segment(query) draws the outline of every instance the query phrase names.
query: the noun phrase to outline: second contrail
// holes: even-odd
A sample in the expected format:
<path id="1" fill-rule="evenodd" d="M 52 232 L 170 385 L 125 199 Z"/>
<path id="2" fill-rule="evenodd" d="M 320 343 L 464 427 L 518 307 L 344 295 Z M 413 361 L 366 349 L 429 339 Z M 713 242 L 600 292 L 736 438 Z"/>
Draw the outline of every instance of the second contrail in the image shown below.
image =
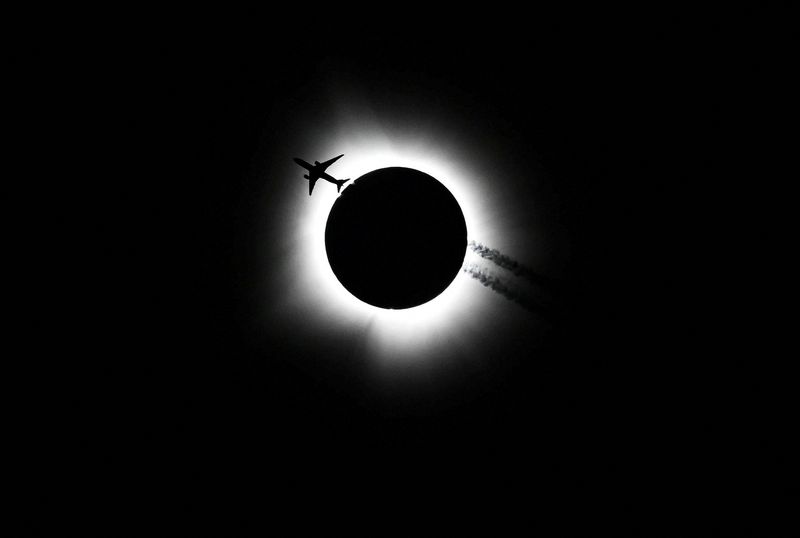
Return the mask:
<path id="1" fill-rule="evenodd" d="M 475 264 L 465 264 L 461 269 L 473 278 L 477 280 L 486 287 L 498 293 L 508 299 L 518 304 L 529 311 L 546 315 L 550 314 L 549 309 L 542 304 L 538 302 L 529 294 L 522 291 L 519 286 L 515 286 L 501 277 L 493 274 L 485 269 Z"/>

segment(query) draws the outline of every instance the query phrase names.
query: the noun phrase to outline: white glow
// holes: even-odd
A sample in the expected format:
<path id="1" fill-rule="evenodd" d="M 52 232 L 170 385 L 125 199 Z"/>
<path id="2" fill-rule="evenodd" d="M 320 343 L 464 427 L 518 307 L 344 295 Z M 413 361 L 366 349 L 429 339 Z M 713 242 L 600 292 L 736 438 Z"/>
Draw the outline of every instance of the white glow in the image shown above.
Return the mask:
<path id="1" fill-rule="evenodd" d="M 475 291 L 473 283 L 459 281 L 469 279 L 460 273 L 449 287 L 441 294 L 427 303 L 413 308 L 398 310 L 383 309 L 362 302 L 347 291 L 336 278 L 327 259 L 324 238 L 328 215 L 332 206 L 331 200 L 311 204 L 307 220 L 302 224 L 303 245 L 298 266 L 306 268 L 298 277 L 306 280 L 315 293 L 314 301 L 327 311 L 325 315 L 342 325 L 371 325 L 367 337 L 367 346 L 375 356 L 385 360 L 400 360 L 408 362 L 427 357 L 440 343 L 444 343 L 453 332 L 453 324 L 465 309 L 479 308 L 469 290 Z M 427 173 L 441 182 L 455 197 L 463 211 L 469 235 L 479 217 L 480 209 L 472 194 L 477 189 L 471 183 L 470 177 L 457 160 L 433 147 L 423 148 L 393 142 L 382 136 L 374 136 L 364 140 L 337 139 L 323 155 L 344 153 L 335 170 L 336 177 L 357 178 L 373 170 L 390 166 L 408 167 Z"/>
<path id="2" fill-rule="evenodd" d="M 370 111 L 346 109 L 308 123 L 315 125 L 314 141 L 293 149 L 296 153 L 283 156 L 285 164 L 274 182 L 285 196 L 280 215 L 269 215 L 270 222 L 280 227 L 280 256 L 274 259 L 274 251 L 268 254 L 263 273 L 274 279 L 276 268 L 281 289 L 282 303 L 269 305 L 271 323 L 293 320 L 319 331 L 319 338 L 341 345 L 341 338 L 350 338 L 349 342 L 372 359 L 373 372 L 382 377 L 429 372 L 442 366 L 446 357 L 458 357 L 468 362 L 484 342 L 494 342 L 500 320 L 508 318 L 509 304 L 460 271 L 447 289 L 429 302 L 410 309 L 388 310 L 366 304 L 348 292 L 337 279 L 328 263 L 324 237 L 328 215 L 338 194 L 333 185 L 320 180 L 310 198 L 301 171 L 290 161 L 291 157 L 323 161 L 344 153 L 344 157 L 328 169 L 334 177 L 355 179 L 375 169 L 395 166 L 412 168 L 428 174 L 440 181 L 453 195 L 462 209 L 469 239 L 497 245 L 497 239 L 506 235 L 498 224 L 497 185 L 490 181 L 487 167 L 500 171 L 497 162 L 478 161 L 463 133 L 448 133 L 420 121 L 401 123 L 378 118 Z M 487 331 L 493 331 L 493 336 L 486 338 Z"/>

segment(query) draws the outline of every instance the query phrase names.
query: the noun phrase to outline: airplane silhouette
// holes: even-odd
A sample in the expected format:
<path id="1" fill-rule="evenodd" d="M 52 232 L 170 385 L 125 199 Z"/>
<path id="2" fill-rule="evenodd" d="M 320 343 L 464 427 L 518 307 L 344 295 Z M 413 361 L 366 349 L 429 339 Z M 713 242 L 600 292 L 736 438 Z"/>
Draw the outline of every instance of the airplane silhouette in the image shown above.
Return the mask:
<path id="1" fill-rule="evenodd" d="M 311 195 L 316 182 L 320 178 L 337 185 L 337 192 L 340 192 L 341 186 L 351 179 L 338 180 L 327 173 L 325 170 L 336 161 L 343 156 L 343 154 L 322 163 L 315 161 L 313 166 L 302 159 L 296 158 L 293 159 L 297 164 L 307 169 L 309 173 L 303 176 L 309 181 L 309 195 Z"/>

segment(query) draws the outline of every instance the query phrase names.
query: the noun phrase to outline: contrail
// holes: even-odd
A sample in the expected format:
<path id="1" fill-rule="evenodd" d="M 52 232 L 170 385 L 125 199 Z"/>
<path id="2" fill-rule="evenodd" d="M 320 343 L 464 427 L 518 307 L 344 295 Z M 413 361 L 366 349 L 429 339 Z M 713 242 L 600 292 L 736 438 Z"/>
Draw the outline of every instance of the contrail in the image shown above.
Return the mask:
<path id="1" fill-rule="evenodd" d="M 550 310 L 519 289 L 509 285 L 498 276 L 492 274 L 475 264 L 465 264 L 462 268 L 463 271 L 480 282 L 480 283 L 530 311 L 544 315 L 548 318 L 552 313 Z"/>
<path id="2" fill-rule="evenodd" d="M 569 310 L 569 296 L 561 283 L 538 274 L 534 270 L 499 252 L 475 241 L 470 241 L 468 247 L 479 257 L 492 262 L 498 267 L 508 272 L 500 276 L 475 262 L 467 262 L 462 266 L 462 270 L 485 286 L 530 311 L 539 314 L 552 321 L 562 318 L 566 313 L 565 308 Z"/>
<path id="3" fill-rule="evenodd" d="M 542 285 L 553 285 L 550 279 L 538 274 L 534 271 L 511 258 L 502 254 L 497 250 L 489 248 L 480 243 L 474 241 L 470 241 L 469 246 L 477 255 L 494 263 L 500 267 L 509 270 L 515 275 L 523 278 L 532 283 Z"/>

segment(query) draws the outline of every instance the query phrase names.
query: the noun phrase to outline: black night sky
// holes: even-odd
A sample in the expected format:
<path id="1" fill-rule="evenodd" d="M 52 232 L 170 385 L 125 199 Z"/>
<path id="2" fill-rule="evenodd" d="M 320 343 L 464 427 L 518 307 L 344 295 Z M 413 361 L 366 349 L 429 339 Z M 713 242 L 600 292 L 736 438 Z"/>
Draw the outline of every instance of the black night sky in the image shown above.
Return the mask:
<path id="1" fill-rule="evenodd" d="M 677 14 L 644 15 L 633 25 L 608 14 L 601 25 L 594 16 L 561 18 L 518 14 L 487 15 L 485 20 L 409 18 L 371 25 L 296 13 L 265 19 L 253 14 L 249 23 L 182 21 L 178 32 L 171 23 L 107 51 L 95 50 L 104 83 L 92 96 L 112 125 L 107 144 L 117 147 L 103 187 L 73 206 L 91 231 L 91 270 L 70 269 L 77 277 L 55 341 L 77 346 L 65 379 L 71 380 L 52 419 L 64 427 L 54 473 L 57 484 L 36 493 L 40 506 L 55 506 L 63 525 L 114 535 L 131 529 L 149 534 L 226 533 L 243 528 L 283 534 L 438 534 L 533 532 L 576 534 L 588 531 L 658 535 L 702 514 L 704 530 L 739 530 L 740 522 L 725 509 L 745 503 L 755 489 L 784 496 L 790 487 L 773 477 L 785 458 L 759 464 L 771 426 L 751 404 L 762 389 L 747 375 L 747 363 L 718 352 L 710 311 L 718 296 L 708 284 L 708 189 L 699 178 L 714 174 L 709 152 L 720 127 L 714 30 Z M 483 319 L 481 310 L 466 313 L 475 327 L 491 327 L 495 339 L 454 346 L 445 369 L 397 387 L 372 377 L 356 330 L 339 332 L 318 318 L 279 317 L 290 277 L 281 264 L 293 246 L 284 233 L 294 189 L 311 203 L 336 188 L 319 180 L 312 198 L 293 157 L 322 161 L 339 154 L 306 154 L 307 144 L 336 148 L 313 119 L 351 93 L 395 119 L 427 117 L 438 133 L 451 132 L 474 162 L 501 164 L 489 181 L 497 228 L 509 234 L 503 253 L 534 269 L 558 288 L 559 314 L 548 318 L 473 282 L 474 293 L 503 303 L 501 318 Z M 470 229 L 467 238 L 495 246 L 480 230 Z M 38 515 L 28 525 L 38 529 L 46 517 Z"/>

